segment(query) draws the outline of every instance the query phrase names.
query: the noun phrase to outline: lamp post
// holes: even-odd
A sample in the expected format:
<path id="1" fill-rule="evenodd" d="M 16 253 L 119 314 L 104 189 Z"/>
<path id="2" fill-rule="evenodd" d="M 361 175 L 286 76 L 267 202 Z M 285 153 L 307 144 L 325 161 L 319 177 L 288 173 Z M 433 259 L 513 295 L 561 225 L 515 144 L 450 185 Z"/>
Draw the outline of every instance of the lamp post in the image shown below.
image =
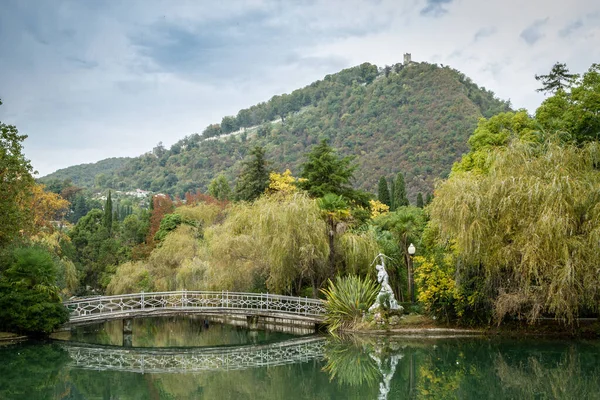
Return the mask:
<path id="1" fill-rule="evenodd" d="M 409 286 L 411 301 L 413 304 L 415 301 L 414 286 L 413 269 L 412 260 L 414 255 L 416 251 L 416 249 L 412 242 L 408 247 L 409 261 L 408 271 L 409 275 Z"/>

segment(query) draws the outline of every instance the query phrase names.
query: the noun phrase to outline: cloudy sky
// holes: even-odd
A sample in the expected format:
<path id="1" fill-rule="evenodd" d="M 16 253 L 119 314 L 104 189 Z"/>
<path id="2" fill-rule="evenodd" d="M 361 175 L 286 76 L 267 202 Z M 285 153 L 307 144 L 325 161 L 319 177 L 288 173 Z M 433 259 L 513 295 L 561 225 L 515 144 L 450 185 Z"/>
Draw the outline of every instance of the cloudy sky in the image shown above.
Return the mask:
<path id="1" fill-rule="evenodd" d="M 572 72 L 583 72 L 594 62 L 600 62 L 600 2 L 596 0 L 573 0 L 569 2 L 550 0 L 400 0 L 386 1 L 318 0 L 170 1 L 136 0 L 77 1 L 63 0 L 0 0 L 0 99 L 0 121 L 13 124 L 30 137 L 25 141 L 25 153 L 41 176 L 68 166 L 118 156 L 135 156 L 150 150 L 161 140 L 167 147 L 190 133 L 200 132 L 210 123 L 219 122 L 224 115 L 236 114 L 238 110 L 306 85 L 330 73 L 367 61 L 382 66 L 402 61 L 403 52 L 411 52 L 413 59 L 452 66 L 504 99 L 510 99 L 514 107 L 535 110 L 544 97 L 536 92 L 535 74 L 547 73 L 555 61 L 566 62 Z"/>

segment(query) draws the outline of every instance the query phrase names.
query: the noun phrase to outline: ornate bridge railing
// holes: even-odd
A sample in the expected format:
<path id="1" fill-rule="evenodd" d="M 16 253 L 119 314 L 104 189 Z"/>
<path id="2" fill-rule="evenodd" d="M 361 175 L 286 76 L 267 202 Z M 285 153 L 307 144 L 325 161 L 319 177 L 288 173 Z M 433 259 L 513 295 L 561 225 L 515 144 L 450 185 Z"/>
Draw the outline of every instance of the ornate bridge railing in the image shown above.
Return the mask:
<path id="1" fill-rule="evenodd" d="M 323 300 L 269 294 L 255 293 L 196 291 L 176 291 L 172 292 L 161 292 L 92 297 L 77 299 L 63 303 L 70 311 L 70 323 L 79 323 L 116 318 L 127 318 L 142 315 L 153 315 L 169 313 L 186 312 L 258 315 L 307 321 L 312 322 L 321 322 L 325 314 L 325 309 Z"/>
<path id="2" fill-rule="evenodd" d="M 170 373 L 233 370 L 298 363 L 323 358 L 326 340 L 321 337 L 313 337 L 286 341 L 268 345 L 216 348 L 203 348 L 182 350 L 164 349 L 123 349 L 107 347 L 93 347 L 75 346 L 67 344 L 63 345 L 71 357 L 71 365 L 78 368 L 98 370 L 113 370 L 143 373 Z"/>

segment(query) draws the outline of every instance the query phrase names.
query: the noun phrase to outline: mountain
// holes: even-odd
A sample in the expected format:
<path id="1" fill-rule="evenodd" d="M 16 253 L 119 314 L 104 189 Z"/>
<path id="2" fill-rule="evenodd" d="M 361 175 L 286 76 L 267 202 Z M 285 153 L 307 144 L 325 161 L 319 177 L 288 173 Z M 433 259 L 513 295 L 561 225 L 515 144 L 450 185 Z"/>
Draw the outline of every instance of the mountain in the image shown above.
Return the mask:
<path id="1" fill-rule="evenodd" d="M 61 169 L 38 179 L 41 183 L 48 183 L 54 180 L 64 181 L 69 179 L 77 186 L 89 188 L 94 187 L 96 176 L 103 174 L 110 174 L 117 170 L 132 159 L 128 157 L 121 157 L 119 158 L 109 158 L 93 163 L 81 164 Z"/>
<path id="2" fill-rule="evenodd" d="M 491 91 L 479 87 L 463 74 L 447 66 L 441 67 L 434 64 L 410 62 L 380 69 L 368 63 L 341 71 L 288 94 L 275 96 L 268 101 L 240 111 L 236 116 L 224 116 L 221 123 L 208 126 L 202 133 L 189 135 L 168 149 L 159 145 L 149 152 L 104 172 L 95 182 L 116 189 L 142 189 L 181 195 L 190 190 L 206 189 L 211 179 L 222 173 L 233 183 L 240 169 L 241 161 L 253 146 L 263 146 L 274 170 L 291 169 L 294 175 L 299 175 L 304 154 L 324 137 L 342 155 L 353 155 L 358 166 L 355 175 L 355 187 L 375 193 L 380 177 L 392 178 L 399 171 L 403 172 L 410 200 L 414 201 L 418 192 L 428 193 L 432 191 L 434 179 L 447 176 L 452 165 L 467 149 L 466 141 L 476 126 L 478 119 L 510 110 L 510 102 L 497 99 Z M 84 177 L 82 168 L 61 169 L 61 176 L 68 176 L 68 169 L 79 174 L 71 179 L 87 187 L 94 181 L 91 177 Z"/>

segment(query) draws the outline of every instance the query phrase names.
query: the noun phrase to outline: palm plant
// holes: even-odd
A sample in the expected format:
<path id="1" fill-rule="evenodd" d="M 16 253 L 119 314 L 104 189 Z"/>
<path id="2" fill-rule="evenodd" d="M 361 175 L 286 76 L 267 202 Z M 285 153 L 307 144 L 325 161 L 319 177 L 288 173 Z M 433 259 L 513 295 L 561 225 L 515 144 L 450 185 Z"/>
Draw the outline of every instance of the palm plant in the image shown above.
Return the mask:
<path id="1" fill-rule="evenodd" d="M 374 302 L 378 292 L 378 286 L 375 282 L 368 278 L 362 278 L 358 276 L 351 275 L 344 277 L 336 277 L 335 283 L 328 279 L 328 287 L 320 290 L 326 295 L 326 306 L 327 314 L 325 320 L 330 332 L 334 332 L 340 329 L 347 328 L 356 323 Z"/>

